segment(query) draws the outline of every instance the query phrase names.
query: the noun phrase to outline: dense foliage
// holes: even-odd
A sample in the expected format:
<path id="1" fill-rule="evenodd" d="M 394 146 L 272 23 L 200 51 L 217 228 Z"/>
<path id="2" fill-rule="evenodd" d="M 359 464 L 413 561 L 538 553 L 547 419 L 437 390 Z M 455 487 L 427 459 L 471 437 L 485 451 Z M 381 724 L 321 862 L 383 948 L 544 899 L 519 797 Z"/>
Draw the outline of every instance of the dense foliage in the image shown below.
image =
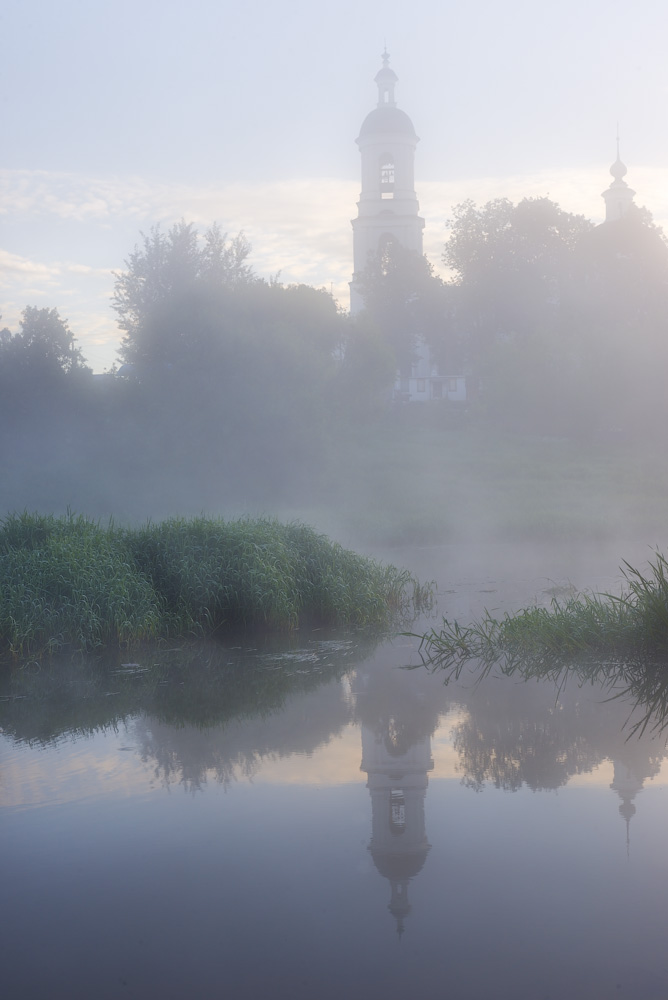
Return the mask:
<path id="1" fill-rule="evenodd" d="M 449 271 L 445 281 L 436 276 L 426 259 L 389 241 L 358 279 L 369 316 L 385 333 L 399 370 L 409 375 L 419 341 L 426 343 L 442 374 L 466 374 L 469 398 L 480 420 L 510 429 L 590 438 L 614 433 L 629 436 L 652 434 L 657 422 L 668 416 L 660 375 L 668 362 L 668 244 L 647 210 L 632 206 L 622 219 L 595 226 L 585 218 L 565 211 L 547 197 L 524 199 L 517 204 L 499 198 L 480 207 L 469 200 L 454 207 L 442 259 Z"/>
<path id="2" fill-rule="evenodd" d="M 19 332 L 12 334 L 8 328 L 0 329 L 0 377 L 5 381 L 20 382 L 24 379 L 38 380 L 87 370 L 80 348 L 75 347 L 75 340 L 66 321 L 61 318 L 57 309 L 28 307 L 22 313 Z"/>

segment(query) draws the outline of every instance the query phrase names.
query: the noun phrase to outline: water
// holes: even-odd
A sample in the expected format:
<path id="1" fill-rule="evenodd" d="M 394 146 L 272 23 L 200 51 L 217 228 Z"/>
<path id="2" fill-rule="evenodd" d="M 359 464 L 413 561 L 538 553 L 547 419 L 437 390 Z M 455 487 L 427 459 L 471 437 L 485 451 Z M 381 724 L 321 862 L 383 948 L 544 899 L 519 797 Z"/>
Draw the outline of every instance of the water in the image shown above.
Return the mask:
<path id="1" fill-rule="evenodd" d="M 631 703 L 569 680 L 559 692 L 549 684 L 465 673 L 456 684 L 407 665 L 420 663 L 414 641 L 404 638 L 379 644 L 369 635 L 314 633 L 242 648 L 194 647 L 179 652 L 147 650 L 131 661 L 100 664 L 94 674 L 78 664 L 60 664 L 57 671 L 27 671 L 3 690 L 0 782 L 3 876 L 2 983 L 6 997 L 91 998 L 210 997 L 338 998 L 603 998 L 664 999 L 668 994 L 666 825 L 668 821 L 668 767 L 664 737 L 655 733 L 628 740 Z M 488 554 L 485 568 L 452 552 L 406 553 L 403 562 L 444 558 L 449 575 L 441 599 L 448 613 L 471 614 L 484 605 L 506 609 L 569 583 L 561 571 L 569 553 L 511 561 L 505 549 Z M 615 564 L 580 553 L 569 565 L 612 587 Z"/>

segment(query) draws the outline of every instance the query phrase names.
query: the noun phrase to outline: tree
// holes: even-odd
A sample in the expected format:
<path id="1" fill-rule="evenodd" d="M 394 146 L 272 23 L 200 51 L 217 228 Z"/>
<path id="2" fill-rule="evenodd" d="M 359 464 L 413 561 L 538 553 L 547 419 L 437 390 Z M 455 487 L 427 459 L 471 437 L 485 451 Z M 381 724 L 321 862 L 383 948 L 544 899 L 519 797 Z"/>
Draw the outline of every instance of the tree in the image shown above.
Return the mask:
<path id="1" fill-rule="evenodd" d="M 408 373 L 416 356 L 416 346 L 423 342 L 443 353 L 446 346 L 450 348 L 450 355 L 454 354 L 454 345 L 448 341 L 448 304 L 446 291 L 443 281 L 435 275 L 433 267 L 426 257 L 405 248 L 395 240 L 388 240 L 377 255 L 372 257 L 358 280 L 367 316 L 376 326 L 381 336 L 393 350 L 397 370 Z"/>
<path id="2" fill-rule="evenodd" d="M 181 221 L 164 233 L 155 225 L 125 261 L 126 271 L 117 274 L 112 302 L 125 335 L 120 351 L 121 357 L 127 362 L 172 363 L 187 355 L 202 334 L 208 301 L 224 290 L 234 290 L 257 281 L 247 260 L 252 249 L 242 232 L 229 240 L 215 224 L 206 231 L 202 241 L 193 224 Z"/>
<path id="3" fill-rule="evenodd" d="M 515 206 L 505 198 L 478 208 L 470 201 L 456 207 L 442 260 L 451 268 L 455 321 L 464 343 L 469 370 L 486 378 L 485 400 L 491 417 L 508 425 L 535 429 L 543 433 L 594 434 L 611 430 L 646 433 L 666 418 L 661 381 L 668 357 L 668 245 L 647 211 L 633 206 L 623 218 L 596 226 L 582 217 L 565 212 L 547 198 L 525 199 Z"/>
<path id="4" fill-rule="evenodd" d="M 598 226 L 582 240 L 578 250 L 578 263 L 568 314 L 562 317 L 578 338 L 583 367 L 587 372 L 589 410 L 606 416 L 599 421 L 605 428 L 626 434 L 659 435 L 668 415 L 665 399 L 665 372 L 668 365 L 668 245 L 663 233 L 646 209 L 632 205 L 624 217 Z"/>
<path id="5" fill-rule="evenodd" d="M 595 228 L 585 217 L 566 212 L 546 197 L 524 199 L 515 206 L 509 199 L 497 199 L 489 202 L 479 209 L 470 199 L 456 206 L 448 223 L 451 234 L 444 248 L 443 261 L 454 273 L 456 283 L 470 282 L 479 284 L 488 280 L 491 275 L 501 272 L 507 275 L 518 274 L 548 281 L 559 275 L 584 234 Z"/>
<path id="6" fill-rule="evenodd" d="M 20 323 L 20 332 L 13 334 L 6 328 L 0 331 L 0 370 L 10 371 L 14 377 L 25 375 L 33 379 L 88 370 L 80 349 L 74 346 L 74 339 L 66 320 L 61 319 L 57 309 L 42 308 L 27 306 L 23 312 Z"/>
<path id="7" fill-rule="evenodd" d="M 580 242 L 577 248 L 577 263 L 575 289 L 575 306 L 587 314 L 587 321 L 608 327 L 612 325 L 626 327 L 629 335 L 639 326 L 664 322 L 668 303 L 668 243 L 660 227 L 654 224 L 650 211 L 632 204 L 623 218 L 608 222 L 591 230 Z"/>
<path id="8" fill-rule="evenodd" d="M 496 199 L 479 208 L 470 200 L 455 207 L 449 225 L 451 234 L 444 248 L 443 261 L 452 271 L 451 287 L 455 290 L 454 305 L 457 327 L 466 345 L 467 360 L 473 369 L 486 374 L 486 360 L 492 347 L 499 339 L 530 336 L 535 332 L 552 330 L 561 305 L 570 285 L 577 262 L 576 252 L 583 237 L 594 228 L 584 217 L 566 212 L 548 198 L 524 198 L 517 206 L 507 199 Z"/>

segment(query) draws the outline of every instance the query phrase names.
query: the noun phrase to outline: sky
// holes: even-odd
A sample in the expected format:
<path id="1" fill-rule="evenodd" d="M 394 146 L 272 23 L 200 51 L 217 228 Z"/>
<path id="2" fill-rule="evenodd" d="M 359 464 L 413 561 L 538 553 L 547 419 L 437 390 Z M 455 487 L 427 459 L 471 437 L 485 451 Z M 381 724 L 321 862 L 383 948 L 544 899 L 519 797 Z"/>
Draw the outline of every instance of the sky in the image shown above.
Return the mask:
<path id="1" fill-rule="evenodd" d="M 359 153 L 354 140 L 378 96 L 374 80 L 385 44 L 398 77 L 397 104 L 410 115 L 421 140 L 416 150 L 416 189 L 425 223 L 425 253 L 438 269 L 453 206 L 470 197 L 480 204 L 497 197 L 549 196 L 567 210 L 601 222 L 618 127 L 622 154 L 636 198 L 668 230 L 668 61 L 664 55 L 668 8 L 661 0 L 640 0 L 635 4 L 598 0 L 472 0 L 457 4 L 441 0 L 342 0 L 327 6 L 304 0 L 230 2 L 226 0 L 4 0 L 0 10 L 0 315 L 14 332 L 25 305 L 57 307 L 94 371 L 113 365 L 121 338 L 110 303 L 115 276 L 145 231 L 183 219 L 203 230 L 216 220 L 231 236 L 243 230 L 253 246 L 252 262 L 258 275 L 326 287 L 347 307 L 352 264 L 352 220 L 359 194 Z"/>

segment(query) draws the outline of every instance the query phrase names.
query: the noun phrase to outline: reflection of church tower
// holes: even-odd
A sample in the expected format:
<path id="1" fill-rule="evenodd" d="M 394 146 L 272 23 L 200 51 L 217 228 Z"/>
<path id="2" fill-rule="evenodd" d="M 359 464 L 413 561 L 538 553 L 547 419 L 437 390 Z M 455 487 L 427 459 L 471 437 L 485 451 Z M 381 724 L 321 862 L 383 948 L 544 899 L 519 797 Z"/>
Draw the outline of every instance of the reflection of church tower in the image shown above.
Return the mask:
<path id="1" fill-rule="evenodd" d="M 619 794 L 621 801 L 619 808 L 620 815 L 625 819 L 627 836 L 626 840 L 628 853 L 630 841 L 630 821 L 636 811 L 633 801 L 636 794 L 642 790 L 644 778 L 637 776 L 633 767 L 618 760 L 613 760 L 614 775 L 610 788 Z"/>
<path id="2" fill-rule="evenodd" d="M 353 231 L 354 270 L 351 286 L 351 312 L 358 312 L 364 305 L 355 283 L 357 277 L 367 265 L 370 255 L 377 254 L 387 241 L 395 240 L 407 249 L 423 254 L 422 233 L 425 221 L 418 216 L 419 206 L 414 188 L 414 156 L 418 138 L 409 116 L 395 105 L 394 89 L 398 77 L 389 66 L 389 56 L 386 50 L 383 54 L 383 66 L 374 78 L 378 88 L 378 105 L 366 116 L 356 141 L 361 152 L 362 184 L 357 217 L 352 221 Z"/>
<path id="3" fill-rule="evenodd" d="M 613 180 L 608 189 L 602 193 L 606 208 L 606 222 L 617 221 L 624 217 L 633 203 L 635 193 L 624 180 L 627 170 L 626 166 L 622 162 L 619 155 L 619 138 L 617 138 L 617 159 L 610 169 Z"/>
<path id="4" fill-rule="evenodd" d="M 428 783 L 427 772 L 433 768 L 429 736 L 408 744 L 405 733 L 395 719 L 389 717 L 374 730 L 362 724 L 362 746 L 363 754 L 361 770 L 367 772 L 372 804 L 372 834 L 369 849 L 377 870 L 389 880 L 391 888 L 390 911 L 395 918 L 398 934 L 403 934 L 404 920 L 411 910 L 408 900 L 408 883 L 422 868 L 430 848 L 425 831 L 424 800 Z"/>

